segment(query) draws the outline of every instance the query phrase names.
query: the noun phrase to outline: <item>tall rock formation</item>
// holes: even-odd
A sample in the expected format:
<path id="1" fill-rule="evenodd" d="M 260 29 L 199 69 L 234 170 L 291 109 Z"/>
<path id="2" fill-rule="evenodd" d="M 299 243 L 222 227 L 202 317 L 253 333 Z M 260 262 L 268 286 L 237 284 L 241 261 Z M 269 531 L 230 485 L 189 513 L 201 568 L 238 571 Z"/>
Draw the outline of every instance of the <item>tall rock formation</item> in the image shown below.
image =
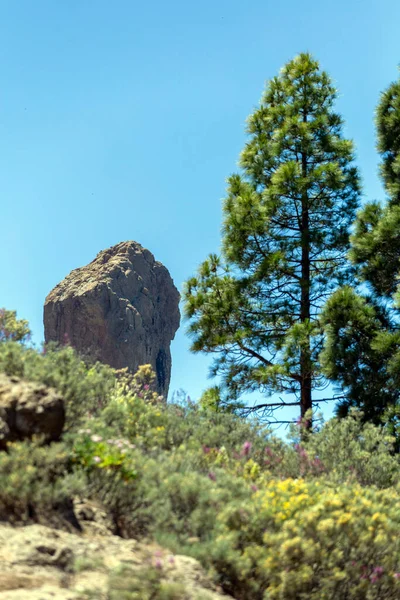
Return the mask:
<path id="1" fill-rule="evenodd" d="M 140 364 L 151 364 L 157 375 L 158 392 L 167 397 L 171 371 L 170 344 L 180 323 L 179 294 L 167 269 L 146 249 L 134 241 L 121 243 L 99 253 L 95 259 L 86 266 L 74 270 L 50 292 L 45 301 L 44 314 L 45 341 L 63 343 L 67 340 L 77 351 L 116 368 L 128 367 L 131 372 L 135 372 Z"/>

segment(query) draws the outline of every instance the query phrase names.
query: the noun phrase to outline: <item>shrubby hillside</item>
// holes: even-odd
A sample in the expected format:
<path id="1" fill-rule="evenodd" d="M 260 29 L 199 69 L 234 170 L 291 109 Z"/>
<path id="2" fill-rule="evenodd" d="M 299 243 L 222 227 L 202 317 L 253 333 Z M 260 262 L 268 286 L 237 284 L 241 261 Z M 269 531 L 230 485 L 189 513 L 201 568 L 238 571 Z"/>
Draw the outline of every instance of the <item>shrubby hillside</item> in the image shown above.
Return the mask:
<path id="1" fill-rule="evenodd" d="M 185 555 L 199 560 L 219 589 L 237 600 L 299 599 L 332 600 L 396 599 L 400 597 L 400 482 L 399 455 L 394 452 L 395 436 L 392 429 L 364 422 L 359 411 L 323 424 L 315 418 L 312 432 L 303 420 L 293 427 L 287 443 L 269 431 L 262 423 L 188 401 L 166 404 L 153 390 L 154 374 L 144 365 L 134 377 L 98 364 L 86 364 L 69 346 L 39 351 L 22 343 L 28 333 L 4 336 L 0 344 L 0 373 L 43 383 L 58 390 L 66 404 L 66 422 L 61 440 L 46 446 L 40 438 L 10 443 L 0 455 L 0 519 L 14 525 L 37 523 L 79 533 L 73 510 L 75 503 L 89 500 L 102 508 L 115 537 L 157 543 L 172 555 Z M 125 577 L 109 572 L 106 599 L 177 599 L 192 598 L 183 586 L 161 583 L 166 564 L 160 560 L 152 563 L 145 577 Z M 208 597 L 204 590 L 199 599 Z"/>

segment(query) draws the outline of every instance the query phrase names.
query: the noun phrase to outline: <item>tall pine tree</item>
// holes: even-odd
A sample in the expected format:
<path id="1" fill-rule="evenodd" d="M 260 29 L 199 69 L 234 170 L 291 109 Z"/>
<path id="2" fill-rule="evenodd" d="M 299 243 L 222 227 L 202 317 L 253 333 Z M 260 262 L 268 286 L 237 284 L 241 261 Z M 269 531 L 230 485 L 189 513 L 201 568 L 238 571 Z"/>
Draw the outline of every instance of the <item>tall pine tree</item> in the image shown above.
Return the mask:
<path id="1" fill-rule="evenodd" d="M 334 110 L 336 91 L 327 73 L 320 70 L 318 62 L 309 54 L 301 54 L 285 65 L 278 76 L 269 81 L 260 106 L 248 119 L 249 139 L 240 157 L 241 173 L 230 176 L 223 211 L 222 257 L 211 255 L 200 267 L 197 275 L 187 282 L 185 290 L 185 314 L 191 321 L 189 331 L 193 338 L 192 351 L 213 353 L 215 357 L 212 373 L 220 376 L 227 401 L 237 400 L 243 393 L 257 391 L 268 397 L 274 392 L 295 394 L 303 417 L 313 404 L 312 391 L 318 387 L 321 377 L 318 360 L 322 340 L 319 316 L 322 304 L 345 276 L 350 225 L 353 221 L 359 198 L 359 177 L 354 165 L 352 142 L 342 137 L 343 120 Z M 271 407 L 269 402 L 261 402 L 256 408 Z"/>
<path id="2" fill-rule="evenodd" d="M 346 415 L 352 405 L 363 409 L 365 419 L 379 422 L 388 407 L 394 407 L 400 400 L 400 300 L 399 284 L 400 278 L 400 79 L 390 85 L 381 96 L 376 112 L 377 148 L 381 156 L 381 176 L 387 195 L 387 203 L 369 202 L 358 214 L 351 242 L 350 258 L 354 265 L 359 284 L 356 288 L 345 287 L 337 291 L 329 300 L 324 311 L 324 319 L 327 335 L 327 343 L 321 358 L 327 375 L 341 385 L 346 397 L 339 406 L 339 415 Z"/>

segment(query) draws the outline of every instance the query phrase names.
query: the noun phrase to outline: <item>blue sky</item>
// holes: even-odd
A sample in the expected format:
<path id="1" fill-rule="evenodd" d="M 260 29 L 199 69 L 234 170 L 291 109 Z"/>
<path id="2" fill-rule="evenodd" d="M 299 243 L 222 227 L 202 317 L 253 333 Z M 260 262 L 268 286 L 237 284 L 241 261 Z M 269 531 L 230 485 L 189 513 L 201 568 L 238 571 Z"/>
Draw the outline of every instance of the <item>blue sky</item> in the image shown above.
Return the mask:
<path id="1" fill-rule="evenodd" d="M 283 64 L 301 51 L 311 51 L 336 82 L 340 91 L 337 107 L 346 120 L 346 135 L 354 139 L 366 198 L 383 197 L 377 174 L 373 114 L 380 93 L 396 76 L 400 57 L 400 0 L 313 0 L 274 2 L 269 0 L 184 2 L 180 0 L 141 2 L 133 0 L 0 0 L 0 208 L 2 269 L 0 283 L 0 306 L 16 309 L 19 316 L 29 319 L 37 344 L 43 339 L 42 310 L 45 295 L 73 269 L 88 263 L 101 250 L 124 240 L 134 239 L 152 251 L 156 258 L 166 265 L 179 289 L 208 253 L 218 251 L 220 241 L 221 207 L 226 177 L 236 170 L 237 159 L 245 140 L 245 120 L 259 102 L 266 80 L 275 75 Z M 172 345 L 173 367 L 171 390 L 183 388 L 195 399 L 207 385 L 207 357 L 191 355 L 183 324 Z"/>

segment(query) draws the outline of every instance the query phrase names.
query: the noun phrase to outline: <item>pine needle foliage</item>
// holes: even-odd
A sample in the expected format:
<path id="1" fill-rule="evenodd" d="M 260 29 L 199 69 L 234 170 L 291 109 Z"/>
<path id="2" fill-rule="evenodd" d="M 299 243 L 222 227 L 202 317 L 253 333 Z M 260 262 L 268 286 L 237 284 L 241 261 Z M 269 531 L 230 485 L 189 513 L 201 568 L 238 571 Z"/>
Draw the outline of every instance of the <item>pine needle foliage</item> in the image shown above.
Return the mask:
<path id="1" fill-rule="evenodd" d="M 400 335 L 399 320 L 400 296 L 399 289 L 400 263 L 400 77 L 381 94 L 376 113 L 377 148 L 382 160 L 380 171 L 387 197 L 387 203 L 368 202 L 358 214 L 353 231 L 349 256 L 355 268 L 357 286 L 340 289 L 332 296 L 325 307 L 323 319 L 326 327 L 327 343 L 321 358 L 327 375 L 340 384 L 346 396 L 338 408 L 338 414 L 344 417 L 352 406 L 363 408 L 365 419 L 378 422 L 389 408 L 395 413 L 400 399 Z"/>
<path id="2" fill-rule="evenodd" d="M 186 316 L 190 321 L 189 332 L 193 339 L 192 351 L 215 354 L 212 375 L 220 375 L 226 399 L 234 402 L 244 393 L 257 391 L 268 397 L 275 392 L 296 394 L 303 417 L 312 406 L 312 392 L 321 382 L 318 358 L 322 340 L 319 316 L 322 305 L 331 293 L 346 277 L 346 255 L 349 243 L 349 228 L 355 216 L 360 190 L 358 173 L 353 161 L 353 145 L 343 134 L 343 119 L 334 110 L 336 90 L 328 74 L 320 69 L 318 62 L 309 54 L 300 54 L 284 66 L 278 76 L 269 81 L 259 106 L 248 119 L 249 139 L 240 157 L 240 172 L 229 177 L 226 197 L 223 205 L 222 256 L 211 255 L 200 267 L 196 276 L 187 281 L 184 294 Z"/>

